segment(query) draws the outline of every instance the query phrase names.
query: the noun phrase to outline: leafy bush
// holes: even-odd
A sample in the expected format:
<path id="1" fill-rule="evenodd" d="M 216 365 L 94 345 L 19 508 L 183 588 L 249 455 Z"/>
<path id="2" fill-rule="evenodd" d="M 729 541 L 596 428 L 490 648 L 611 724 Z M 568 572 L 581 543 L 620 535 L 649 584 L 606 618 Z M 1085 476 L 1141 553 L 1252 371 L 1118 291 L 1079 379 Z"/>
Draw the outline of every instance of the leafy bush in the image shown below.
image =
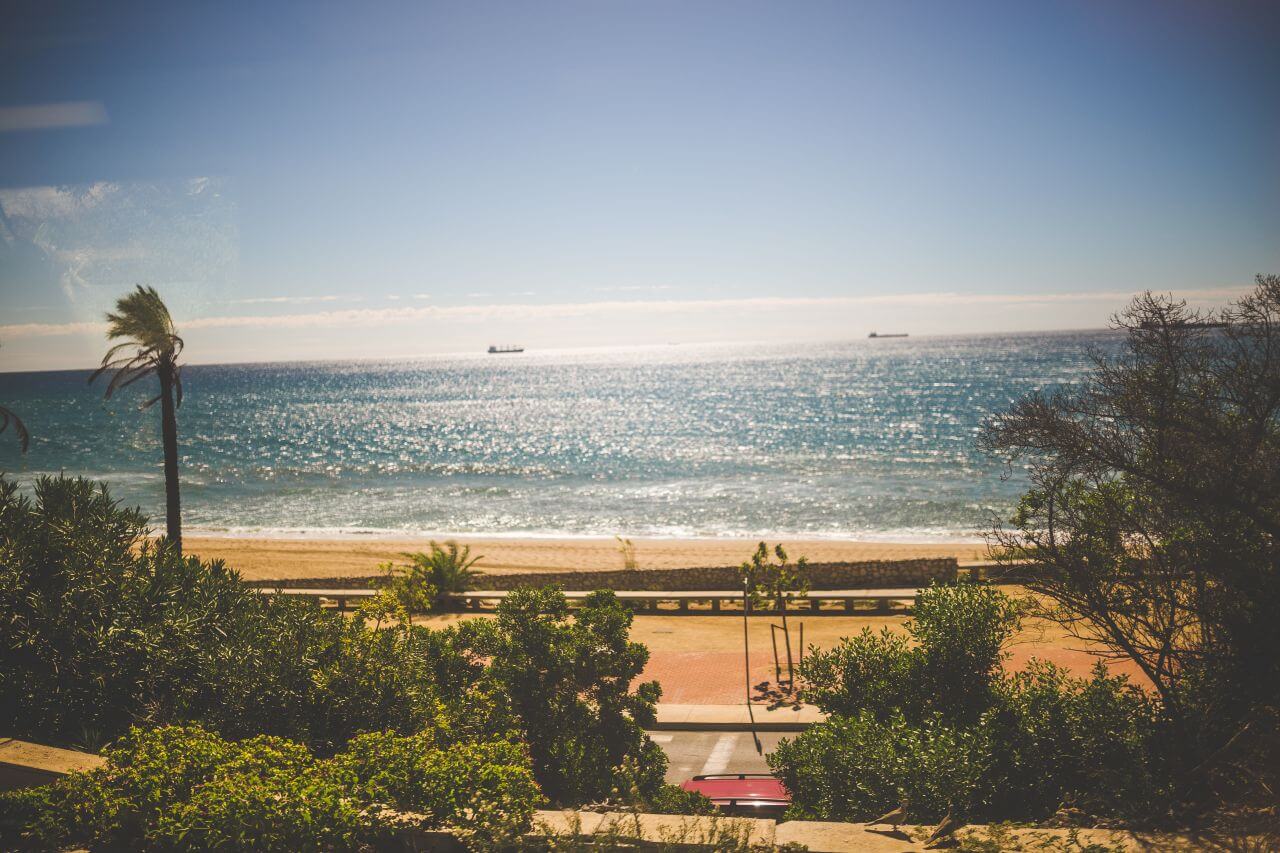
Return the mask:
<path id="1" fill-rule="evenodd" d="M 826 650 L 812 649 L 799 668 L 803 679 L 802 698 L 830 715 L 856 716 L 863 711 L 868 711 L 883 721 L 904 708 L 912 709 L 914 719 L 919 717 L 918 711 L 926 698 L 919 695 L 925 690 L 916 680 L 920 668 L 918 650 L 911 648 L 908 637 L 885 628 L 878 634 L 866 629 L 852 638 L 845 638 L 840 645 Z"/>
<path id="2" fill-rule="evenodd" d="M 203 564 L 149 540 L 145 518 L 136 511 L 120 508 L 104 487 L 83 479 L 41 478 L 34 484 L 34 499 L 20 495 L 14 482 L 0 479 L 0 731 L 41 740 L 95 747 L 121 734 L 131 722 L 203 704 L 216 686 L 203 677 L 209 652 L 227 645 L 222 633 L 258 604 L 233 573 L 218 561 Z"/>
<path id="3" fill-rule="evenodd" d="M 386 732 L 357 736 L 334 761 L 335 772 L 359 791 L 362 799 L 422 815 L 427 825 L 454 827 L 474 844 L 494 844 L 513 837 L 529 827 L 534 810 L 543 800 L 531 773 L 528 754 L 522 745 L 505 742 L 456 744 L 440 749 L 429 732 L 403 738 Z"/>
<path id="4" fill-rule="evenodd" d="M 166 796 L 159 813 L 141 823 L 139 836 L 126 839 L 131 844 L 159 849 L 249 849 L 287 852 L 308 849 L 351 849 L 379 833 L 378 815 L 330 775 L 323 763 L 315 760 L 302 745 L 270 736 L 259 736 L 228 747 L 228 757 L 184 797 Z"/>
<path id="5" fill-rule="evenodd" d="M 503 686 L 494 679 L 474 647 L 486 627 L 479 622 L 437 632 L 415 625 L 389 593 L 367 601 L 352 620 L 320 610 L 317 604 L 284 598 L 273 599 L 260 618 L 249 619 L 248 632 L 238 638 L 216 671 L 225 688 L 224 700 L 205 709 L 200 717 L 231 737 L 266 732 L 303 741 L 319 754 L 332 755 L 357 734 L 388 730 L 407 735 L 429 728 L 452 740 L 517 738 L 519 728 Z"/>
<path id="6" fill-rule="evenodd" d="M 663 784 L 656 791 L 644 805 L 644 810 L 649 813 L 660 814 L 693 815 L 712 815 L 720 813 L 712 801 L 700 792 L 686 790 L 676 785 Z"/>
<path id="7" fill-rule="evenodd" d="M 473 620 L 440 632 L 413 625 L 398 599 L 388 592 L 367 602 L 352 620 L 321 609 L 315 601 L 255 594 L 219 562 L 205 563 L 150 544 L 144 518 L 112 501 L 106 490 L 86 480 L 39 480 L 33 500 L 20 496 L 11 482 L 0 483 L 0 731 L 47 742 L 97 747 L 122 735 L 130 725 L 196 722 L 230 739 L 265 734 L 300 742 L 319 757 L 333 756 L 360 734 L 388 731 L 405 737 L 429 730 L 440 746 L 475 741 L 526 741 L 545 790 L 560 803 L 602 800 L 621 784 L 624 763 L 638 798 L 658 790 L 666 767 L 665 755 L 643 735 L 660 692 L 656 682 L 630 689 L 648 659 L 645 647 L 627 640 L 632 616 L 610 593 L 597 593 L 571 616 L 562 592 L 518 590 L 500 608 L 496 622 Z M 465 551 L 441 549 L 438 564 L 466 569 L 471 561 Z"/>
<path id="8" fill-rule="evenodd" d="M 1075 678 L 1050 662 L 1032 661 L 1025 671 L 1001 679 L 996 686 L 998 698 L 985 724 L 998 748 L 998 764 L 992 768 L 993 808 L 1001 814 L 1042 816 L 1052 813 L 1065 799 L 1090 814 L 1153 814 L 1159 801 L 1168 796 L 1170 773 L 1162 746 L 1164 733 L 1158 702 L 1120 676 L 1111 676 L 1099 662 L 1090 679 Z"/>
<path id="9" fill-rule="evenodd" d="M 77 844 L 114 849 L 252 849 L 256 850 L 357 849 L 386 840 L 394 823 L 429 828 L 453 827 L 475 847 L 505 843 L 527 829 L 540 796 L 523 749 L 510 743 L 474 743 L 438 748 L 430 733 L 407 737 L 376 733 L 355 739 L 349 750 L 328 760 L 317 759 L 301 744 L 265 735 L 231 743 L 197 727 L 164 727 L 151 730 L 133 730 L 107 752 L 107 766 L 89 773 L 72 775 L 50 786 L 0 795 L 0 841 L 13 848 L 40 849 Z M 393 817 L 388 807 L 412 813 Z"/>
<path id="10" fill-rule="evenodd" d="M 0 730 L 42 741 L 95 748 L 116 738 L 132 724 L 199 721 L 232 738 L 267 733 L 302 741 L 328 755 L 357 733 L 390 729 L 407 734 L 448 719 L 467 729 L 502 728 L 501 701 L 490 698 L 489 721 L 463 720 L 473 709 L 468 692 L 478 677 L 450 685 L 447 707 L 437 693 L 438 674 L 477 670 L 448 639 L 409 625 L 406 613 L 385 596 L 370 602 L 354 620 L 321 610 L 316 602 L 257 595 L 219 561 L 204 563 L 150 542 L 144 517 L 113 502 L 105 488 L 81 479 L 45 478 L 36 482 L 33 499 L 20 495 L 12 482 L 0 482 Z"/>
<path id="11" fill-rule="evenodd" d="M 651 795 L 661 786 L 667 763 L 664 752 L 644 735 L 643 727 L 656 721 L 654 706 L 662 691 L 657 682 L 644 683 L 631 690 L 632 681 L 642 672 L 649 654 L 643 645 L 627 641 L 633 614 L 609 591 L 596 591 L 571 615 L 563 592 L 556 588 L 523 589 L 510 592 L 499 607 L 496 624 L 488 623 L 488 630 L 477 630 L 476 649 L 490 658 L 489 671 L 511 700 L 543 791 L 555 802 L 580 803 L 606 799 L 620 786 L 624 762 L 633 762 L 636 777 L 628 782 L 642 799 Z"/>
<path id="12" fill-rule="evenodd" d="M 767 760 L 793 796 L 788 817 L 795 819 L 865 821 L 906 799 L 910 802 L 912 820 L 924 821 L 940 819 L 952 806 L 965 813 L 981 811 L 989 792 L 982 784 L 993 761 L 993 746 L 983 729 L 954 727 L 935 716 L 913 725 L 898 714 L 883 721 L 868 711 L 855 717 L 835 717 L 808 730 L 793 740 L 783 740 Z"/>
<path id="13" fill-rule="evenodd" d="M 991 694 L 1002 656 L 1001 648 L 1019 627 L 1019 610 L 1015 603 L 997 589 L 975 584 L 930 587 L 919 596 L 914 620 L 906 622 L 906 637 L 885 630 L 878 635 L 868 630 L 832 649 L 812 652 L 799 668 L 805 683 L 801 696 L 830 714 L 856 715 L 868 709 L 883 721 L 896 712 L 913 722 L 938 713 L 948 720 L 973 722 L 992 702 Z"/>
<path id="14" fill-rule="evenodd" d="M 907 798 L 913 819 L 933 819 L 953 807 L 970 817 L 1023 820 L 1047 817 L 1066 800 L 1095 814 L 1150 815 L 1169 790 L 1159 703 L 1099 665 L 1090 679 L 1074 679 L 1054 665 L 1033 661 L 1025 672 L 1009 675 L 1000 670 L 1001 648 L 1018 626 L 1018 607 L 998 590 L 973 584 L 927 589 L 905 636 L 867 631 L 831 650 L 815 653 L 804 663 L 805 697 L 832 715 L 828 721 L 781 745 L 769 761 L 793 793 L 793 815 L 809 818 L 865 820 Z"/>
<path id="15" fill-rule="evenodd" d="M 959 584 L 947 586 L 935 585 L 920 595 L 908 631 L 920 646 L 920 663 L 917 676 L 921 694 L 933 709 L 952 720 L 972 722 L 991 705 L 993 685 L 1000 671 L 1004 645 L 1020 627 L 1020 607 L 999 589 L 979 584 Z"/>
<path id="16" fill-rule="evenodd" d="M 482 557 L 470 558 L 470 546 L 460 546 L 454 541 L 448 541 L 442 546 L 432 540 L 429 545 L 429 553 L 419 552 L 403 554 L 410 562 L 406 565 L 387 563 L 381 567 L 388 577 L 388 586 L 409 613 L 427 613 L 437 608 L 440 593 L 463 592 L 468 590 L 475 574 L 472 568 Z"/>

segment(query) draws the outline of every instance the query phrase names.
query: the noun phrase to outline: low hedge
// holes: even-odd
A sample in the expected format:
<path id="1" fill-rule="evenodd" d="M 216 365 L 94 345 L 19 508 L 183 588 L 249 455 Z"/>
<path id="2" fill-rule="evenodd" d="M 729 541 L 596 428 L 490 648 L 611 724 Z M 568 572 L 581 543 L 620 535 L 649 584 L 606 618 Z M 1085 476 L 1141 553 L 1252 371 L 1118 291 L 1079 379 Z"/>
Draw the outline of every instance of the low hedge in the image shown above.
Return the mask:
<path id="1" fill-rule="evenodd" d="M 524 748 L 508 742 L 483 742 L 437 747 L 429 733 L 407 736 L 379 733 L 355 737 L 346 750 L 329 759 L 318 759 L 301 744 L 268 735 L 230 742 L 197 726 L 168 726 L 148 730 L 134 729 L 106 752 L 106 766 L 87 773 L 74 774 L 48 786 L 0 794 L 0 841 L 7 850 L 46 850 L 81 845 L 93 849 L 168 850 L 363 850 L 385 845 L 400 828 L 449 829 L 474 848 L 485 849 L 511 843 L 530 827 L 533 811 L 543 801 Z"/>

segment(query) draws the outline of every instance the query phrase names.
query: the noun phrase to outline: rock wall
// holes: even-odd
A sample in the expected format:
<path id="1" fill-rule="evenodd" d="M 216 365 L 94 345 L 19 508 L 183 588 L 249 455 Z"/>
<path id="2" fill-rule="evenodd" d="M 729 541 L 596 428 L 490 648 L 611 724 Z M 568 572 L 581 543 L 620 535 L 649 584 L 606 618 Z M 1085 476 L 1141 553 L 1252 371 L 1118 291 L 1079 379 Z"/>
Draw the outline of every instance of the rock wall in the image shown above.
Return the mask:
<path id="1" fill-rule="evenodd" d="M 521 586 L 542 586 L 556 584 L 571 590 L 607 589 L 637 591 L 735 590 L 742 586 L 738 568 L 730 566 L 674 569 L 541 572 L 502 574 L 478 573 L 471 585 L 473 589 L 509 590 Z M 927 586 L 932 581 L 951 582 L 957 577 L 958 565 L 954 558 L 825 563 L 810 563 L 807 570 L 811 588 L 817 590 L 907 587 Z M 379 586 L 385 578 L 378 576 L 345 578 L 307 578 L 255 582 L 255 585 L 268 587 L 347 588 Z"/>
<path id="2" fill-rule="evenodd" d="M 523 586 L 539 586 L 558 584 L 566 589 L 581 590 L 606 589 L 642 591 L 734 590 L 741 587 L 741 576 L 737 567 L 702 567 L 685 569 L 584 571 L 480 575 L 473 581 L 472 588 L 505 590 Z M 806 573 L 814 590 L 927 586 L 932 581 L 950 581 L 956 579 L 958 564 L 954 558 L 828 563 L 810 563 Z"/>

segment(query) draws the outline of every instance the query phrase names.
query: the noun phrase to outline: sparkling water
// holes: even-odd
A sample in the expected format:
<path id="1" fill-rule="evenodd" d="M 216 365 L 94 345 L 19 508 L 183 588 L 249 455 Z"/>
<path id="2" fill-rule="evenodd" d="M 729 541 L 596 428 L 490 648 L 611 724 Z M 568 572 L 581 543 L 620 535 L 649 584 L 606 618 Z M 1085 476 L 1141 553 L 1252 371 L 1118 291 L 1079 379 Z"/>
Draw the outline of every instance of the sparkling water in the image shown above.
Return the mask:
<path id="1" fill-rule="evenodd" d="M 1024 475 L 980 454 L 974 443 L 984 421 L 1027 392 L 1078 381 L 1090 369 L 1089 350 L 1113 351 L 1120 338 L 1111 332 L 861 340 L 836 344 L 680 346 L 425 358 L 411 361 L 187 366 L 179 425 L 184 521 L 188 531 L 273 534 L 456 533 L 509 535 L 802 536 L 913 540 L 977 538 L 996 515 L 1007 515 L 1025 485 Z M 33 435 L 30 453 L 22 457 L 11 434 L 0 435 L 0 469 L 25 483 L 38 474 L 63 472 L 107 480 L 116 496 L 164 521 L 158 406 L 144 413 L 137 406 L 154 392 L 147 381 L 106 403 L 80 372 L 0 374 L 0 402 L 22 415 Z"/>

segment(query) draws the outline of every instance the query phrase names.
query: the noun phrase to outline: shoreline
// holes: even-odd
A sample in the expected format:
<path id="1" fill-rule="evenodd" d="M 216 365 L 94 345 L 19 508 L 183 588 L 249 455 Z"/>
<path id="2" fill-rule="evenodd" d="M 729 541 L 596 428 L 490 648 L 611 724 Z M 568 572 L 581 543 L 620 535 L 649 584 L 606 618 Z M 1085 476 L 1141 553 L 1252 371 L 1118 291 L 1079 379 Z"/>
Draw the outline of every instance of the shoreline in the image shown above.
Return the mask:
<path id="1" fill-rule="evenodd" d="M 222 558 L 247 580 L 369 576 L 379 574 L 380 563 L 403 561 L 402 553 L 427 550 L 433 537 L 437 542 L 452 540 L 471 547 L 477 570 L 495 574 L 546 571 L 599 571 L 625 568 L 617 543 L 612 537 L 586 537 L 402 536 L 390 537 L 369 535 L 355 538 L 211 535 L 184 535 L 184 550 L 203 559 Z M 853 562 L 948 557 L 964 562 L 984 560 L 986 544 L 958 542 L 898 542 L 785 537 L 766 540 L 771 547 L 781 541 L 792 561 L 804 555 L 811 562 Z M 636 562 L 639 569 L 666 569 L 740 565 L 752 555 L 759 538 L 662 538 L 634 537 Z"/>
<path id="2" fill-rule="evenodd" d="M 183 526 L 183 539 L 217 540 L 228 539 L 274 541 L 339 541 L 350 542 L 391 541 L 496 541 L 615 542 L 618 534 L 633 541 L 754 543 L 763 540 L 769 542 L 827 542 L 863 545 L 967 547 L 983 545 L 983 537 L 958 534 L 898 531 L 859 534 L 810 532 L 792 533 L 754 533 L 656 532 L 632 534 L 598 533 L 580 533 L 564 531 L 458 532 L 377 528 L 318 527 L 314 528 L 204 528 Z"/>

